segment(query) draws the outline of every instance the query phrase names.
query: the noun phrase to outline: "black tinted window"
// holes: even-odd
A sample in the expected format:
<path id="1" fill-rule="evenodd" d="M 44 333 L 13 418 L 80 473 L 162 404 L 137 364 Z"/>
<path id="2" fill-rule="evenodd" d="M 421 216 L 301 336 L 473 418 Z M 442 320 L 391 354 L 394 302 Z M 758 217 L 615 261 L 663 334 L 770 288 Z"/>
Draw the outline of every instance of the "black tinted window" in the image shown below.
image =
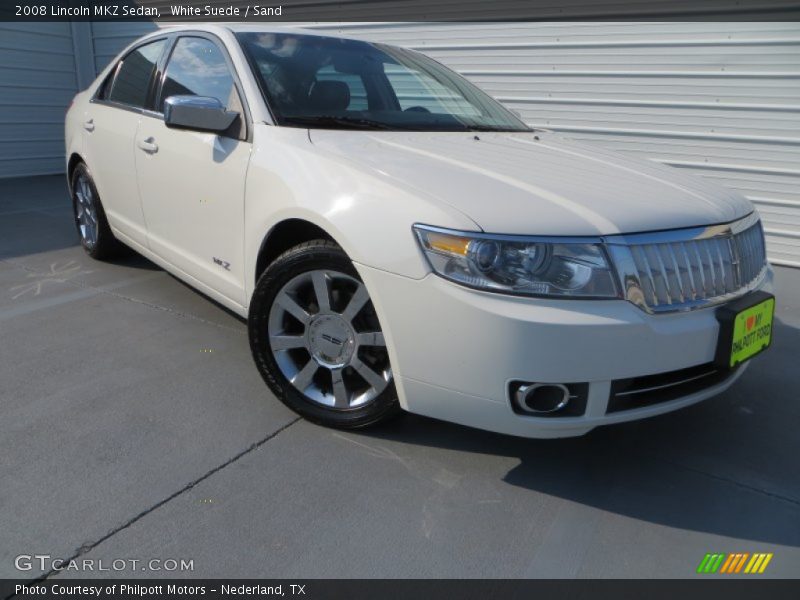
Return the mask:
<path id="1" fill-rule="evenodd" d="M 279 124 L 300 127 L 380 129 L 430 131 L 528 131 L 528 127 L 496 101 L 454 72 L 421 54 L 391 46 L 360 41 L 301 34 L 287 31 L 287 33 L 243 32 L 237 34 L 265 96 Z"/>
<path id="2" fill-rule="evenodd" d="M 149 86 L 158 59 L 166 44 L 166 40 L 160 40 L 142 46 L 127 55 L 122 61 L 110 91 L 107 96 L 109 100 L 137 107 L 145 107 Z"/>
<path id="3" fill-rule="evenodd" d="M 332 65 L 328 65 L 317 71 L 315 85 L 320 82 L 329 81 L 339 81 L 347 85 L 349 92 L 349 103 L 346 108 L 349 110 L 368 110 L 368 106 L 367 93 L 361 76 L 356 74 L 340 73 Z"/>
<path id="4" fill-rule="evenodd" d="M 227 109 L 235 102 L 232 96 L 235 92 L 233 78 L 221 50 L 212 42 L 204 38 L 184 37 L 178 40 L 168 62 L 161 98 L 161 107 L 166 98 L 175 95 L 193 95 L 217 98 Z"/>

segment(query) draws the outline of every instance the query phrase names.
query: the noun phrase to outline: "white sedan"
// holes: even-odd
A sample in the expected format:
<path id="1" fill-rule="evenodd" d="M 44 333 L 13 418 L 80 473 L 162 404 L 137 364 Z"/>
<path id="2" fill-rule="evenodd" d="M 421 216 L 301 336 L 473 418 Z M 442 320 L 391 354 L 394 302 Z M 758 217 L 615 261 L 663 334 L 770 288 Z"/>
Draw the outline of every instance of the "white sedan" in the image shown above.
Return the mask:
<path id="1" fill-rule="evenodd" d="M 101 260 L 127 245 L 248 320 L 250 342 L 257 367 L 275 396 L 311 421 L 342 428 L 364 427 L 408 411 L 489 430 L 530 437 L 582 435 L 596 426 L 651 416 L 692 404 L 725 390 L 743 372 L 748 360 L 770 344 L 774 303 L 761 223 L 752 205 L 740 195 L 651 162 L 638 161 L 536 130 L 460 76 L 422 54 L 388 45 L 254 25 L 203 25 L 157 31 L 128 46 L 73 103 L 66 116 L 66 167 L 82 246 L 93 257 Z"/>

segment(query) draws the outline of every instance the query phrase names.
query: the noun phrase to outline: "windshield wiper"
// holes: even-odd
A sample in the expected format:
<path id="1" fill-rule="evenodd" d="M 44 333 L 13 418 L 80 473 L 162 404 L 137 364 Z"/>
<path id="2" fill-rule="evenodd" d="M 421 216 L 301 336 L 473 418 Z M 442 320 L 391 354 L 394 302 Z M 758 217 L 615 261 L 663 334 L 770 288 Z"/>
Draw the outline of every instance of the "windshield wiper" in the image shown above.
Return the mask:
<path id="1" fill-rule="evenodd" d="M 527 132 L 534 131 L 531 129 L 505 128 L 497 126 L 487 125 L 479 125 L 465 125 L 467 131 L 492 132 Z"/>
<path id="2" fill-rule="evenodd" d="M 398 129 L 400 128 L 380 121 L 362 118 L 327 115 L 320 116 L 297 116 L 285 117 L 286 122 L 299 125 L 327 127 L 339 126 L 362 129 L 387 130 Z"/>
<path id="3" fill-rule="evenodd" d="M 449 126 L 439 123 L 426 123 L 413 128 L 395 124 L 391 124 L 367 118 L 330 115 L 311 116 L 284 116 L 285 123 L 307 127 L 335 128 L 339 127 L 343 128 L 373 130 L 404 130 L 433 131 L 460 131 L 497 132 L 511 132 L 532 131 L 497 126 L 477 124 L 473 125 L 459 124 L 459 129 L 453 129 Z"/>

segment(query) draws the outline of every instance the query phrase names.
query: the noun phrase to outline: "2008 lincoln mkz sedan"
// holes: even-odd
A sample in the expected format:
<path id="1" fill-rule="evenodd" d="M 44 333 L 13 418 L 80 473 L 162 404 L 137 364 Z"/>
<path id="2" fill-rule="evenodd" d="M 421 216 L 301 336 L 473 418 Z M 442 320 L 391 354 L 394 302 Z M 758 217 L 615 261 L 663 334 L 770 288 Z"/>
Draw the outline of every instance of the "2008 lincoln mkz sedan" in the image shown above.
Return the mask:
<path id="1" fill-rule="evenodd" d="M 599 425 L 641 418 L 687 406 L 725 390 L 743 373 L 747 360 L 770 345 L 774 300 L 761 223 L 752 205 L 740 195 L 651 162 L 635 160 L 534 129 L 463 78 L 423 54 L 387 45 L 259 26 L 208 26 L 160 30 L 131 44 L 73 103 L 66 117 L 67 164 L 76 222 L 83 247 L 94 259 L 109 257 L 124 243 L 248 320 L 250 343 L 257 367 L 276 396 L 307 419 L 349 429 L 376 423 L 405 410 L 489 430 L 530 437 L 579 436 Z"/>

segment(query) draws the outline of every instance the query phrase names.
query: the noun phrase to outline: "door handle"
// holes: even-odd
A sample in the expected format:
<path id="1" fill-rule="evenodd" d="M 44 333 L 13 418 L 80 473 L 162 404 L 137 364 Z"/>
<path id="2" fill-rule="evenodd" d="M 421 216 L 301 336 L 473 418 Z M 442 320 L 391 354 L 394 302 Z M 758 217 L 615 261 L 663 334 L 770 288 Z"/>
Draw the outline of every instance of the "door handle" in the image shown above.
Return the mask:
<path id="1" fill-rule="evenodd" d="M 93 119 L 89 119 L 84 122 L 83 126 L 86 131 L 91 132 L 95 129 L 95 127 Z"/>
<path id="2" fill-rule="evenodd" d="M 154 138 L 152 136 L 138 141 L 138 147 L 142 150 L 148 153 L 156 153 L 158 150 L 158 146 L 155 142 Z"/>

